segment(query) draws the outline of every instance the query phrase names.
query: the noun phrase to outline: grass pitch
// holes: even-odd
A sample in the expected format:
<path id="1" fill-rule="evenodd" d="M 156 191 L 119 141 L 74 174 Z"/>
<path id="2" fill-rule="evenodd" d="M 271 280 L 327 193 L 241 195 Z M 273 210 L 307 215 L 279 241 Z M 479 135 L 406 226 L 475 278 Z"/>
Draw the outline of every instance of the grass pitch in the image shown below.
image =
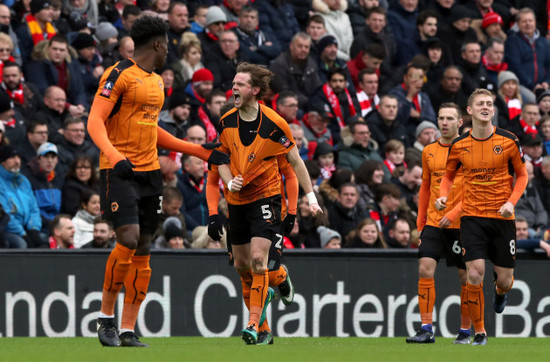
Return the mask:
<path id="1" fill-rule="evenodd" d="M 97 362 L 101 361 L 130 362 L 145 361 L 149 362 L 190 361 L 257 361 L 261 362 L 316 361 L 400 361 L 441 361 L 448 362 L 461 361 L 497 361 L 530 362 L 547 360 L 550 353 L 550 341 L 544 338 L 490 338 L 487 346 L 452 345 L 452 339 L 437 338 L 436 343 L 429 345 L 413 345 L 405 343 L 405 337 L 389 338 L 276 338 L 273 346 L 247 346 L 239 338 L 172 337 L 170 338 L 142 338 L 143 342 L 150 344 L 151 348 L 103 348 L 96 338 L 0 338 L 0 361 L 46 361 Z"/>

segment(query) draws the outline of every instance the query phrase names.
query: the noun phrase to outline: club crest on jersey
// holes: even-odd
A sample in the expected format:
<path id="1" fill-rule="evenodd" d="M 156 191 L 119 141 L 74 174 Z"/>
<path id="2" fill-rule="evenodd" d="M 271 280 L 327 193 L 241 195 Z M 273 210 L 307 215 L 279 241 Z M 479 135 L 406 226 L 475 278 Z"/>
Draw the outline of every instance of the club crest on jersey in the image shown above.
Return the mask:
<path id="1" fill-rule="evenodd" d="M 113 82 L 109 81 L 107 81 L 104 86 L 102 90 L 101 95 L 105 96 L 106 97 L 110 97 L 112 90 L 113 86 Z"/>
<path id="2" fill-rule="evenodd" d="M 118 210 L 119 206 L 117 202 L 112 202 L 111 205 L 111 210 L 112 212 L 116 212 Z"/>
<path id="3" fill-rule="evenodd" d="M 254 153 L 251 153 L 248 158 L 249 163 L 250 162 L 253 162 L 255 160 L 256 156 Z"/>
<path id="4" fill-rule="evenodd" d="M 498 155 L 502 154 L 503 150 L 503 149 L 501 145 L 495 145 L 493 149 L 494 153 Z"/>
<path id="5" fill-rule="evenodd" d="M 279 140 L 279 141 L 283 146 L 283 147 L 287 148 L 289 147 L 291 142 L 290 141 L 286 136 L 282 136 Z"/>

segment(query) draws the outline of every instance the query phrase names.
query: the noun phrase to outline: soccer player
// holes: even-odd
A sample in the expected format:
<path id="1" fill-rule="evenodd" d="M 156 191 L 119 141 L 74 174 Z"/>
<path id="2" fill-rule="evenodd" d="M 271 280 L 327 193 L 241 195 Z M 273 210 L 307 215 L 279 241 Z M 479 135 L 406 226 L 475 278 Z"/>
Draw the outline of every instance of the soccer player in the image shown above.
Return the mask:
<path id="1" fill-rule="evenodd" d="M 229 213 L 229 225 L 228 240 L 232 245 L 235 269 L 244 278 L 252 269 L 252 282 L 250 300 L 250 315 L 247 327 L 241 331 L 241 336 L 247 344 L 257 344 L 259 322 L 268 294 L 269 281 L 267 266 L 269 249 L 272 243 L 282 242 L 281 227 L 281 193 L 279 169 L 276 156 L 284 154 L 295 172 L 299 182 L 308 197 L 312 214 L 317 215 L 321 210 L 314 194 L 308 172 L 296 148 L 288 124 L 275 111 L 258 103 L 274 75 L 264 67 L 242 62 L 237 68 L 237 73 L 233 81 L 233 93 L 235 108 L 225 114 L 220 121 L 220 150 L 230 155 L 230 165 L 219 165 L 218 171 L 229 192 L 225 192 Z"/>
<path id="2" fill-rule="evenodd" d="M 168 50 L 167 27 L 164 21 L 158 17 L 144 16 L 135 21 L 130 34 L 135 45 L 134 57 L 118 62 L 103 75 L 91 109 L 88 124 L 89 134 L 101 151 L 100 166 L 102 214 L 104 218 L 113 222 L 118 242 L 107 260 L 101 308 L 98 320 L 98 337 L 103 346 L 119 346 L 146 347 L 133 332 L 141 303 L 146 297 L 151 271 L 149 265 L 151 237 L 158 225 L 162 198 L 162 180 L 157 152 L 157 147 L 193 155 L 217 164 L 229 161 L 228 157 L 221 152 L 177 139 L 158 127 L 158 116 L 164 102 L 163 82 L 161 77 L 152 71 L 164 65 Z M 126 288 L 119 336 L 114 320 L 115 303 L 122 286 Z"/>
<path id="3" fill-rule="evenodd" d="M 282 198 L 281 207 L 281 220 L 283 220 L 283 229 L 279 235 L 289 235 L 293 227 L 296 216 L 299 187 L 297 178 L 291 166 L 284 155 L 279 155 L 277 158 L 280 174 L 284 177 L 284 183 L 281 183 L 281 194 Z M 272 243 L 269 250 L 268 273 L 270 287 L 278 287 L 281 299 L 285 305 L 291 304 L 294 297 L 294 288 L 287 267 L 281 264 L 282 258 L 283 247 L 282 243 Z M 206 190 L 209 212 L 209 219 L 208 231 L 211 238 L 215 240 L 220 240 L 223 229 L 222 219 L 218 214 L 219 188 L 219 174 L 214 166 L 208 173 L 208 178 Z M 248 309 L 250 309 L 250 297 L 252 282 L 252 271 L 240 275 L 243 299 Z M 266 318 L 258 329 L 258 338 L 256 344 L 260 345 L 273 344 L 273 337 Z M 228 243 L 227 246 L 231 265 L 233 265 L 233 255 L 231 243 Z M 285 185 L 288 198 L 288 207 L 285 201 Z M 264 309 L 268 306 L 264 305 Z"/>
<path id="4" fill-rule="evenodd" d="M 466 267 L 462 259 L 462 246 L 460 240 L 460 215 L 462 204 L 462 170 L 458 169 L 448 205 L 449 212 L 438 211 L 435 207 L 435 201 L 439 194 L 439 185 L 445 172 L 448 152 L 453 140 L 459 136 L 459 129 L 463 123 L 461 109 L 454 103 L 442 103 L 438 113 L 438 125 L 441 135 L 440 139 L 427 145 L 422 152 L 422 183 L 419 194 L 419 202 L 417 222 L 417 229 L 421 232 L 419 250 L 419 262 L 418 301 L 422 324 L 416 335 L 406 339 L 407 343 L 432 343 L 436 341 L 432 328 L 432 315 L 436 295 L 434 279 L 435 272 L 439 259 L 445 255 L 447 266 L 456 266 L 461 286 L 460 300 L 461 310 L 461 326 L 458 336 L 453 343 L 458 344 L 470 344 L 470 320 L 468 306 L 465 299 L 466 291 Z"/>
<path id="5" fill-rule="evenodd" d="M 497 313 L 501 313 L 506 305 L 507 297 L 505 293 L 512 288 L 516 251 L 515 236 L 514 207 L 526 188 L 528 178 L 519 142 L 515 135 L 492 125 L 491 121 L 495 112 L 493 95 L 490 91 L 483 89 L 476 89 L 468 99 L 467 113 L 472 117 L 472 130 L 454 140 L 449 151 L 445 175 L 441 182 L 440 196 L 436 201 L 436 209 L 441 210 L 446 208 L 450 191 L 458 169 L 462 166 L 464 174 L 462 212 L 460 231 L 464 250 L 463 254 L 467 269 L 467 287 L 466 297 L 470 314 L 475 330 L 473 345 L 487 345 L 487 335 L 484 324 L 484 306 L 483 281 L 485 270 L 485 258 L 492 261 L 495 280 L 493 306 Z M 512 168 L 517 180 L 513 183 Z"/>

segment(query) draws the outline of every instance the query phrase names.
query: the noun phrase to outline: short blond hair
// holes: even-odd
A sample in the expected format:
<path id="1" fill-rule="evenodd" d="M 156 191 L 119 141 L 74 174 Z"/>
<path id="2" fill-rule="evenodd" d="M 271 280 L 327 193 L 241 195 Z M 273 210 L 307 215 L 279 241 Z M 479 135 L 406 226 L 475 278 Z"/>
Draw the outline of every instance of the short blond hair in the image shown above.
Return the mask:
<path id="1" fill-rule="evenodd" d="M 494 94 L 490 91 L 486 89 L 480 88 L 478 88 L 474 90 L 474 91 L 470 96 L 468 99 L 468 103 L 466 104 L 471 107 L 473 103 L 475 98 L 482 95 L 486 95 L 492 97 L 492 98 L 494 102 Z"/>

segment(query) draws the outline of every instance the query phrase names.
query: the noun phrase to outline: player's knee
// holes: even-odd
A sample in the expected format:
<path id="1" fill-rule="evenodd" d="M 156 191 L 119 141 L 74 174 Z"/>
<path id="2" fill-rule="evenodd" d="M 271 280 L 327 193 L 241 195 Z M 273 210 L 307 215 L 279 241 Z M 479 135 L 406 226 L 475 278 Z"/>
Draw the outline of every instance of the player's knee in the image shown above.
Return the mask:
<path id="1" fill-rule="evenodd" d="M 433 278 L 435 273 L 435 268 L 433 268 L 429 265 L 423 264 L 425 263 L 420 263 L 419 266 L 419 277 L 422 278 Z"/>
<path id="2" fill-rule="evenodd" d="M 256 255 L 252 257 L 252 268 L 256 273 L 256 271 L 260 271 L 266 269 L 266 260 L 265 256 L 261 255 Z"/>

